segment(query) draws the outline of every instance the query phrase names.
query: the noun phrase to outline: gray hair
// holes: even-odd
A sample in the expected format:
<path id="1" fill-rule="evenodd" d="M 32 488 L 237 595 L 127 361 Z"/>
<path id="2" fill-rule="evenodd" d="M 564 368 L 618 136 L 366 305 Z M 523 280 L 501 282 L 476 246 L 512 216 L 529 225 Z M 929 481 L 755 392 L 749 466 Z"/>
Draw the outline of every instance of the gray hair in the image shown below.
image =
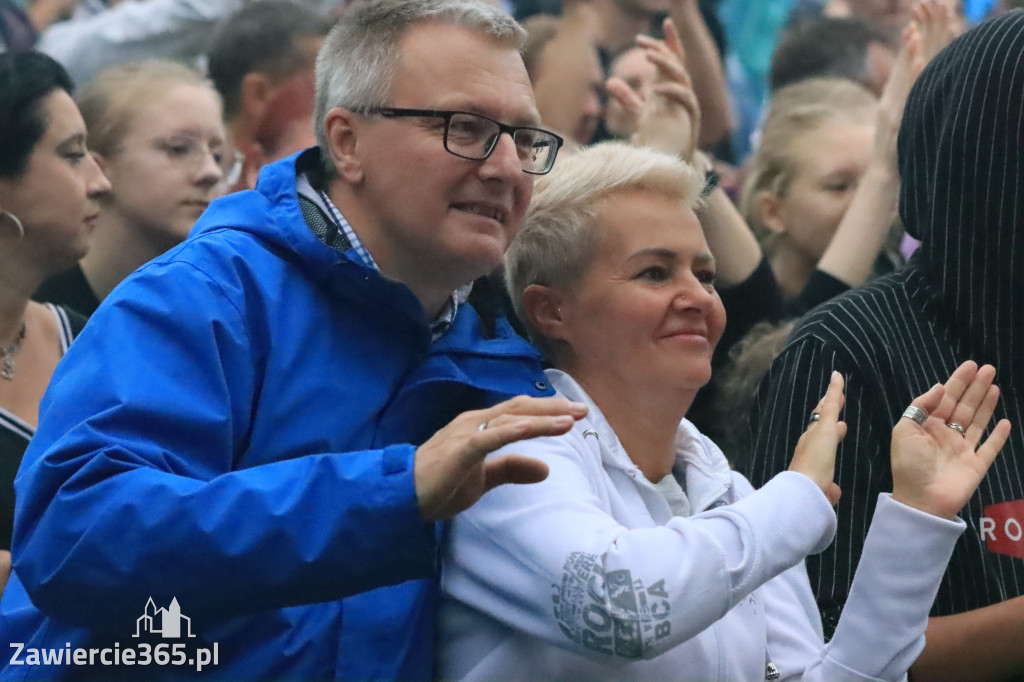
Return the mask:
<path id="1" fill-rule="evenodd" d="M 564 289 L 572 287 L 580 281 L 590 266 L 601 238 L 596 222 L 598 202 L 612 194 L 627 191 L 640 191 L 676 199 L 686 208 L 697 210 L 700 204 L 704 177 L 690 165 L 674 156 L 618 142 L 597 144 L 558 161 L 551 173 L 536 179 L 532 200 L 522 227 L 504 257 L 505 281 L 515 312 L 526 328 L 531 339 L 549 360 L 554 361 L 560 342 L 544 337 L 534 328 L 524 309 L 523 292 L 532 284 Z"/>
<path id="2" fill-rule="evenodd" d="M 483 0 L 373 0 L 354 6 L 345 13 L 329 33 L 317 57 L 314 124 L 317 141 L 322 150 L 327 150 L 325 120 L 329 110 L 336 107 L 358 110 L 384 104 L 389 94 L 400 57 L 398 45 L 405 32 L 417 24 L 434 22 L 477 30 L 491 37 L 497 42 L 519 50 L 525 38 L 525 32 L 514 19 L 498 7 Z M 333 170 L 329 155 L 325 153 L 323 157 L 328 172 Z"/>

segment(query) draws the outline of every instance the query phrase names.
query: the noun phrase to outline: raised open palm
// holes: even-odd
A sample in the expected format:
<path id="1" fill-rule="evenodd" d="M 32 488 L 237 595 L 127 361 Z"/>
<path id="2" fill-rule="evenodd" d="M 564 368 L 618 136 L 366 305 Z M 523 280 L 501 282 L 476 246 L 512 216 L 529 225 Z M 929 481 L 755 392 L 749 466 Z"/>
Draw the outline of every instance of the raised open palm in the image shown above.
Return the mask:
<path id="1" fill-rule="evenodd" d="M 969 361 L 961 364 L 944 385 L 937 385 L 912 402 L 912 406 L 924 411 L 927 417 L 920 423 L 911 418 L 901 418 L 893 430 L 891 449 L 894 499 L 923 511 L 947 518 L 953 518 L 968 501 L 1005 442 L 1010 430 L 1010 421 L 1001 419 L 984 443 L 978 446 L 998 402 L 999 390 L 993 383 L 996 371 L 990 364 L 979 368 L 976 363 Z"/>

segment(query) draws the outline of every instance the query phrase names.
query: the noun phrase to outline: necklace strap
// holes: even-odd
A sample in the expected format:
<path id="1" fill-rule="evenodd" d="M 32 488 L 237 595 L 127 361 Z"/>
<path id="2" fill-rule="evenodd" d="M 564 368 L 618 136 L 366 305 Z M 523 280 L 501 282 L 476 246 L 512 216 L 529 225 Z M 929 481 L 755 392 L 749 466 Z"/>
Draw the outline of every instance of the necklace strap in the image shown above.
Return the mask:
<path id="1" fill-rule="evenodd" d="M 14 379 L 15 375 L 15 366 L 14 362 L 15 356 L 19 351 L 26 335 L 27 327 L 27 323 L 23 321 L 20 329 L 14 340 L 7 346 L 0 349 L 0 378 L 10 381 Z"/>

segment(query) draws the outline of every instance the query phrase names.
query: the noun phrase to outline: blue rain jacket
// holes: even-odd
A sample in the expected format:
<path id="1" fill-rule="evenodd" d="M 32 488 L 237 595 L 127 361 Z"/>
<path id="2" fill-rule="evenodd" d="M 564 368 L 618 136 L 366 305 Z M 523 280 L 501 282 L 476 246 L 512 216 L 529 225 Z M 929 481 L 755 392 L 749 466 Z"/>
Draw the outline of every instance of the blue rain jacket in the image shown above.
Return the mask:
<path id="1" fill-rule="evenodd" d="M 0 605 L 0 679 L 146 679 L 206 677 L 231 680 L 426 679 L 432 676 L 436 557 L 436 528 L 419 517 L 413 479 L 415 444 L 421 443 L 457 414 L 519 394 L 550 395 L 537 353 L 500 319 L 494 337 L 484 338 L 474 308 L 461 305 L 453 327 L 433 344 L 423 310 L 410 290 L 321 243 L 304 223 L 295 191 L 296 156 L 264 169 L 257 188 L 214 201 L 184 244 L 141 268 L 109 296 L 59 366 L 42 406 L 41 422 L 16 479 L 15 570 Z M 13 642 L 32 648 L 137 647 L 145 638 L 133 638 L 150 598 L 159 610 L 176 600 L 195 638 L 150 640 L 218 649 L 218 663 L 198 674 L 192 666 L 9 665 Z M 314 148 L 299 163 L 316 163 Z"/>

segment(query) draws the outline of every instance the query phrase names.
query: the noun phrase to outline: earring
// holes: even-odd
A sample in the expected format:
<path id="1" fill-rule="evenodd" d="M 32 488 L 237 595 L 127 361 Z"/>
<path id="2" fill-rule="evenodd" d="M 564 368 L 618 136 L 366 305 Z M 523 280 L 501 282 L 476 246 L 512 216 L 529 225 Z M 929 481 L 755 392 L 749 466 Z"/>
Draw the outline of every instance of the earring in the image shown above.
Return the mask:
<path id="1" fill-rule="evenodd" d="M 0 211 L 0 217 L 6 218 L 13 222 L 19 233 L 19 238 L 23 239 L 25 235 L 25 231 L 23 225 L 20 220 L 17 216 L 10 212 L 6 211 Z"/>

